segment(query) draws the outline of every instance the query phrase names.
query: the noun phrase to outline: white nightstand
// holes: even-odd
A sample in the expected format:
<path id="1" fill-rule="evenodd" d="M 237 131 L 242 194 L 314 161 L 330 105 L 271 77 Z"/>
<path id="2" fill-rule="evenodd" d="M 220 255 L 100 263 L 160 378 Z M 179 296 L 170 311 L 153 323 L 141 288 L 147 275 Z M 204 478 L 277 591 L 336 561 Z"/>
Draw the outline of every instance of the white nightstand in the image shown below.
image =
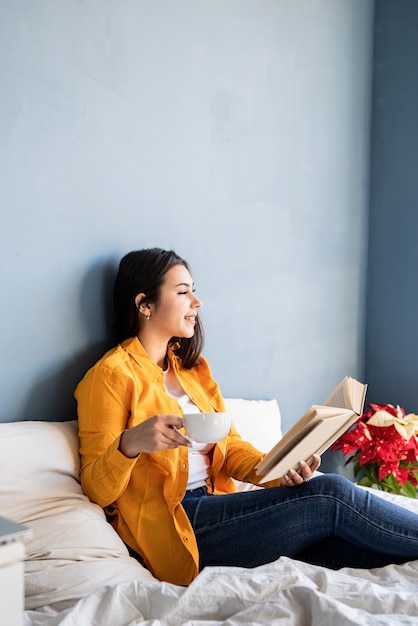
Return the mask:
<path id="1" fill-rule="evenodd" d="M 21 626 L 23 622 L 24 596 L 24 572 L 23 563 L 25 552 L 23 539 L 31 534 L 31 529 L 0 516 L 0 591 L 1 623 L 8 626 Z"/>

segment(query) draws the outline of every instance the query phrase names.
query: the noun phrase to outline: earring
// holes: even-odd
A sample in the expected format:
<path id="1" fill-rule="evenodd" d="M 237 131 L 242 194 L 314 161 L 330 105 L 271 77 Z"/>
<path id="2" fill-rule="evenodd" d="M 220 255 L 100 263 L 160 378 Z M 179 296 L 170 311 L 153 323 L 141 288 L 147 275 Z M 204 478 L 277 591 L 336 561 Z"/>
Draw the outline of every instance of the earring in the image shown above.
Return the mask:
<path id="1" fill-rule="evenodd" d="M 146 318 L 149 322 L 151 315 L 149 312 L 148 315 L 147 314 Z"/>

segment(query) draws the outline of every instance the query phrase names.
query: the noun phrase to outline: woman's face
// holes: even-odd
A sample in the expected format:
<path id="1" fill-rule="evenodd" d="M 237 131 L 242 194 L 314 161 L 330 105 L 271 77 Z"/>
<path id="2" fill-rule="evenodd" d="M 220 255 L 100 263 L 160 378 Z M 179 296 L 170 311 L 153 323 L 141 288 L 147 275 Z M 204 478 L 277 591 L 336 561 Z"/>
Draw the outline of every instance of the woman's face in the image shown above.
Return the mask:
<path id="1" fill-rule="evenodd" d="M 164 280 L 160 292 L 160 297 L 157 303 L 151 304 L 151 317 L 148 323 L 152 323 L 153 329 L 168 340 L 172 337 L 177 337 L 190 338 L 194 335 L 194 331 L 198 309 L 202 306 L 202 302 L 194 293 L 194 289 L 192 277 L 187 269 L 184 265 L 179 264 L 174 266 L 166 272 Z"/>

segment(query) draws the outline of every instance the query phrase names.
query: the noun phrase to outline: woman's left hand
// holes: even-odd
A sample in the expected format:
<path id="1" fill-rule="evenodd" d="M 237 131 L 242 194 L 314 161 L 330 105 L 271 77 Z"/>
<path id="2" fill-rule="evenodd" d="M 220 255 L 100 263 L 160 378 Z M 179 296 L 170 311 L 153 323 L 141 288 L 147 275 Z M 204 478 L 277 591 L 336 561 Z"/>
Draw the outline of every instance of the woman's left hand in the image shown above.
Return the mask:
<path id="1" fill-rule="evenodd" d="M 287 474 L 284 475 L 281 480 L 281 485 L 289 487 L 301 485 L 312 477 L 314 472 L 320 467 L 321 460 L 319 455 L 314 454 L 312 462 L 309 466 L 305 461 L 299 461 L 299 472 L 295 471 L 294 469 L 290 469 Z"/>

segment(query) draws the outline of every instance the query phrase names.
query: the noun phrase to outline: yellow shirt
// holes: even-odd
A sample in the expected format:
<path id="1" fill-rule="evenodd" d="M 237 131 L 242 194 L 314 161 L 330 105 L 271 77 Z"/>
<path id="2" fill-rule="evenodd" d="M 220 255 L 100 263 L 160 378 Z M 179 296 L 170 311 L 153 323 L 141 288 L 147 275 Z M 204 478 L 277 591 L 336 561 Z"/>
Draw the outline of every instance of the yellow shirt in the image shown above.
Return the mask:
<path id="1" fill-rule="evenodd" d="M 199 572 L 198 549 L 193 529 L 181 504 L 186 488 L 188 476 L 188 447 L 183 447 L 150 453 L 142 453 L 136 458 L 127 458 L 118 449 L 121 433 L 156 414 L 172 414 L 183 416 L 179 403 L 167 394 L 163 371 L 148 355 L 137 338 L 131 338 L 109 351 L 86 374 L 75 391 L 78 408 L 82 487 L 89 498 L 104 508 L 112 524 L 124 542 L 143 557 L 146 565 L 157 578 L 181 585 L 188 585 Z M 228 493 L 237 490 L 231 477 L 242 481 L 258 483 L 253 467 L 264 455 L 250 444 L 242 441 L 233 425 L 229 434 L 214 447 L 208 488 L 211 493 Z M 225 411 L 224 401 L 205 358 L 200 356 L 200 363 L 189 370 L 182 368 L 178 359 L 169 347 L 168 356 L 172 368 L 185 392 L 202 412 Z"/>

